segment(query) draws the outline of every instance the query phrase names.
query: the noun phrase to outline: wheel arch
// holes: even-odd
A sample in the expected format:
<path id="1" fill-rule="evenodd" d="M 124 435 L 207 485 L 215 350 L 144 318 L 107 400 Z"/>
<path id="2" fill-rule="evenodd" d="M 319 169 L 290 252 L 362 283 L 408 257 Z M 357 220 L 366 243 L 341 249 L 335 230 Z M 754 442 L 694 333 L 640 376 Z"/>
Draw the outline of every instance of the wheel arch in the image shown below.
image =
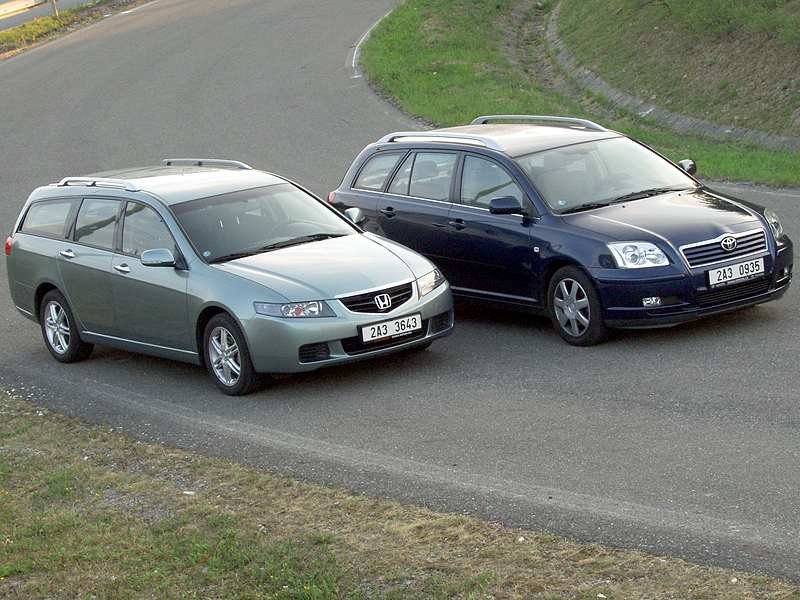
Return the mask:
<path id="1" fill-rule="evenodd" d="M 56 285 L 50 281 L 44 281 L 38 285 L 34 294 L 34 300 L 33 311 L 37 322 L 41 322 L 41 304 L 44 297 L 48 292 L 55 290 L 64 295 L 64 292 Z"/>
<path id="2" fill-rule="evenodd" d="M 249 347 L 249 342 L 247 334 L 241 322 L 229 308 L 219 304 L 211 304 L 204 307 L 199 313 L 195 323 L 195 337 L 197 352 L 201 366 L 206 367 L 205 358 L 204 339 L 205 328 L 213 317 L 219 314 L 225 314 L 231 318 L 237 325 Z"/>
<path id="3" fill-rule="evenodd" d="M 584 267 L 577 260 L 564 256 L 559 256 L 549 262 L 543 274 L 542 297 L 542 308 L 549 308 L 549 292 L 551 280 L 557 271 L 564 267 L 570 266 L 580 269 L 591 279 L 591 277 Z"/>

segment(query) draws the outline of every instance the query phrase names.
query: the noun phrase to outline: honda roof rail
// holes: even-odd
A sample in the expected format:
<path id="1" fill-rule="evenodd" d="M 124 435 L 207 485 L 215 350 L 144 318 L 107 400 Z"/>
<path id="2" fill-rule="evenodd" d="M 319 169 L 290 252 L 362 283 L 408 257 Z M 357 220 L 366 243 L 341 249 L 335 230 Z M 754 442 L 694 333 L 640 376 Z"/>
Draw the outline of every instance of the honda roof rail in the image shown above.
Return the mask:
<path id="1" fill-rule="evenodd" d="M 381 138 L 377 143 L 406 142 L 423 142 L 446 143 L 463 143 L 481 146 L 496 150 L 502 151 L 502 147 L 492 140 L 483 136 L 460 133 L 452 133 L 440 131 L 432 131 L 428 132 L 397 132 L 389 134 Z"/>
<path id="2" fill-rule="evenodd" d="M 208 158 L 168 158 L 162 160 L 162 165 L 167 166 L 205 166 L 214 167 L 233 168 L 247 170 L 253 170 L 253 167 L 245 163 L 239 161 Z"/>
<path id="3" fill-rule="evenodd" d="M 558 124 L 568 126 L 576 126 L 595 131 L 608 131 L 604 127 L 592 121 L 584 119 L 571 117 L 540 115 L 486 115 L 478 117 L 471 122 L 471 125 L 477 125 L 488 124 L 492 122 L 505 121 L 520 121 L 533 123 L 538 122 L 548 124 Z"/>
<path id="4" fill-rule="evenodd" d="M 139 187 L 135 184 L 127 180 L 108 178 L 84 177 L 65 177 L 55 185 L 60 186 L 73 186 L 102 187 L 122 189 L 128 191 L 139 191 Z"/>

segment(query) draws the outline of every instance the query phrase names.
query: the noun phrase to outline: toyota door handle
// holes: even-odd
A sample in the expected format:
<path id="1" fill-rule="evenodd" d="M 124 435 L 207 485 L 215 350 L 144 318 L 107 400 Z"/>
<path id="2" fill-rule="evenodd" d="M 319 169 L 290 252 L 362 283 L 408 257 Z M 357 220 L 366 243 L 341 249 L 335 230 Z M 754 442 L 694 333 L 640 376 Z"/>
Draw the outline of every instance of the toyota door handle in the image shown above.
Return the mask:
<path id="1" fill-rule="evenodd" d="M 465 222 L 463 220 L 459 219 L 454 221 L 449 221 L 448 224 L 452 227 L 457 230 L 463 230 L 467 226 Z"/>
<path id="2" fill-rule="evenodd" d="M 388 207 L 379 211 L 384 215 L 389 218 L 396 216 L 396 212 L 392 207 Z"/>
<path id="3" fill-rule="evenodd" d="M 447 227 L 447 224 L 442 222 L 437 222 L 433 224 L 434 226 L 439 228 L 443 228 Z"/>
<path id="4" fill-rule="evenodd" d="M 60 251 L 60 255 L 68 259 L 72 259 L 76 257 L 74 253 L 71 249 L 68 249 Z"/>
<path id="5" fill-rule="evenodd" d="M 126 274 L 130 273 L 130 269 L 127 264 L 119 264 L 121 265 L 116 265 L 115 264 L 114 269 L 120 273 L 125 274 Z"/>

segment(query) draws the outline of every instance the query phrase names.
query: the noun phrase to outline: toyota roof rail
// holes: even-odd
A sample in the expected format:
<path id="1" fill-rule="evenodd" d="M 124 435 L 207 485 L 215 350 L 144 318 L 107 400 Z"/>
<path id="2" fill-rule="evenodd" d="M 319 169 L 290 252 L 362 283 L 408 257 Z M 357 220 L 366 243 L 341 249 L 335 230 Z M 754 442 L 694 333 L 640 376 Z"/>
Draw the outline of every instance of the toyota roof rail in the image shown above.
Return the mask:
<path id="1" fill-rule="evenodd" d="M 447 143 L 463 143 L 477 145 L 489 148 L 495 150 L 502 151 L 502 147 L 492 140 L 484 136 L 460 133 L 453 133 L 440 131 L 418 132 L 407 132 L 390 133 L 378 140 L 377 144 L 396 142 L 424 142 Z"/>
<path id="2" fill-rule="evenodd" d="M 228 168 L 232 168 L 246 170 L 253 170 L 253 167 L 243 162 L 232 160 L 228 160 L 208 158 L 168 158 L 162 160 L 162 165 L 167 166 L 204 166 Z"/>
<path id="3" fill-rule="evenodd" d="M 478 117 L 471 122 L 471 125 L 480 125 L 500 121 L 511 121 L 538 122 L 548 124 L 559 124 L 567 126 L 576 126 L 595 131 L 608 131 L 606 128 L 592 121 L 586 119 L 571 117 L 540 115 L 487 115 Z"/>
<path id="4" fill-rule="evenodd" d="M 134 192 L 139 191 L 139 187 L 135 184 L 126 180 L 110 178 L 82 177 L 65 177 L 56 184 L 58 186 L 75 186 L 98 187 L 116 188 Z"/>

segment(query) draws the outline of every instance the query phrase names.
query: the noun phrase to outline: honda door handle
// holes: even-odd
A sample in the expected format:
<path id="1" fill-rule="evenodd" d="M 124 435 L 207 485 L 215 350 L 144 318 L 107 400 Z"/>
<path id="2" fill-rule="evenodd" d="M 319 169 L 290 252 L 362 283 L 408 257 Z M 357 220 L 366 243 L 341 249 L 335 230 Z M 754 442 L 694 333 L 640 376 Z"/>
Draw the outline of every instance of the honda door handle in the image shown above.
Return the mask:
<path id="1" fill-rule="evenodd" d="M 447 227 L 447 223 L 439 222 L 437 222 L 433 224 L 434 226 L 439 228 L 443 228 Z"/>
<path id="2" fill-rule="evenodd" d="M 388 207 L 379 211 L 384 215 L 389 218 L 396 216 L 396 212 L 392 207 Z"/>
<path id="3" fill-rule="evenodd" d="M 126 274 L 130 273 L 130 269 L 127 264 L 119 264 L 121 265 L 116 265 L 115 264 L 114 269 L 120 273 L 125 274 Z"/>
<path id="4" fill-rule="evenodd" d="M 66 258 L 71 259 L 76 257 L 74 253 L 71 249 L 68 249 L 60 251 L 60 255 Z"/>
<path id="5" fill-rule="evenodd" d="M 467 227 L 466 223 L 463 220 L 459 219 L 453 221 L 449 221 L 448 224 L 452 227 L 457 230 L 461 230 Z"/>

